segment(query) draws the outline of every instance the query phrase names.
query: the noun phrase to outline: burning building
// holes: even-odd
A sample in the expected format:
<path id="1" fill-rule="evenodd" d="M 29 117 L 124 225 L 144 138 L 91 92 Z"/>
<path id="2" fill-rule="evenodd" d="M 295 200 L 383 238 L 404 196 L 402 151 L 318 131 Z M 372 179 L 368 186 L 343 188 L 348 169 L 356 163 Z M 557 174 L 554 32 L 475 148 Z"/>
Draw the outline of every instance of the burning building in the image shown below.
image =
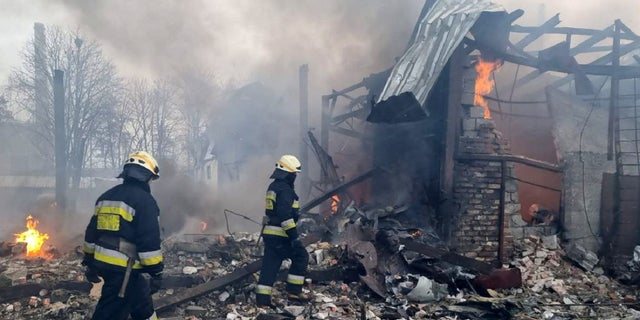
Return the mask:
<path id="1" fill-rule="evenodd" d="M 600 252 L 611 267 L 629 259 L 640 239 L 630 231 L 637 223 L 628 215 L 635 202 L 628 195 L 633 194 L 637 178 L 634 135 L 638 127 L 635 115 L 635 86 L 630 83 L 640 75 L 634 61 L 625 58 L 633 49 L 636 38 L 619 20 L 604 30 L 555 29 L 560 20 L 556 15 L 538 27 L 521 27 L 513 23 L 524 13 L 520 10 L 509 13 L 487 2 L 437 1 L 425 5 L 408 48 L 392 69 L 368 77 L 356 84 L 323 97 L 322 147 L 330 151 L 349 145 L 345 140 L 356 141 L 365 163 L 344 165 L 354 159 L 335 157 L 344 174 L 353 175 L 367 167 L 382 167 L 384 172 L 372 178 L 366 201 L 383 205 L 407 204 L 412 217 L 437 232 L 453 251 L 466 256 L 498 264 L 508 262 L 514 243 L 533 233 L 548 235 L 557 233 L 571 249 L 576 259 L 582 262 Z M 563 41 L 530 54 L 528 46 L 553 32 L 582 38 L 577 42 Z M 607 54 L 588 64 L 580 64 L 584 57 L 603 51 Z M 596 44 L 607 40 L 615 42 L 609 52 Z M 595 92 L 593 83 L 600 83 L 599 91 Z M 547 70 L 560 75 L 547 76 Z"/>

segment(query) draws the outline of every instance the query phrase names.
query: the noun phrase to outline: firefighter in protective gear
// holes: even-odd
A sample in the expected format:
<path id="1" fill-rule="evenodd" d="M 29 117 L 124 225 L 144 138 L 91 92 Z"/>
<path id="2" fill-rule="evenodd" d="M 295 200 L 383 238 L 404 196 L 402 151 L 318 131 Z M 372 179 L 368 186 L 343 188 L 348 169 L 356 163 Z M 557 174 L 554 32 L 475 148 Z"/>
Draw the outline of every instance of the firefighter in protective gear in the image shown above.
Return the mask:
<path id="1" fill-rule="evenodd" d="M 151 295 L 160 288 L 163 268 L 159 222 L 159 207 L 150 192 L 149 182 L 159 178 L 159 169 L 156 160 L 147 152 L 139 151 L 131 154 L 125 162 L 122 172 L 118 177 L 123 179 L 123 183 L 112 188 L 101 195 L 96 201 L 94 213 L 86 229 L 83 249 L 84 253 L 83 263 L 86 267 L 86 279 L 92 282 L 99 282 L 98 275 L 104 279 L 102 294 L 93 315 L 92 320 L 127 320 L 130 315 L 132 319 L 158 319 L 155 312 Z M 149 282 L 143 277 L 144 272 L 152 277 Z"/>
<path id="2" fill-rule="evenodd" d="M 297 158 L 291 155 L 283 155 L 276 164 L 276 168 L 270 178 L 275 180 L 269 185 L 266 194 L 266 209 L 267 223 L 263 229 L 262 235 L 264 239 L 264 251 L 263 262 L 256 290 L 256 302 L 258 306 L 272 307 L 271 300 L 272 288 L 283 260 L 287 258 L 291 259 L 291 264 L 288 275 L 286 288 L 289 300 L 305 302 L 309 300 L 308 296 L 301 292 L 305 277 L 309 258 L 306 250 L 299 237 L 296 225 L 298 219 L 299 201 L 294 189 L 294 182 L 298 172 L 301 172 L 301 165 Z"/>

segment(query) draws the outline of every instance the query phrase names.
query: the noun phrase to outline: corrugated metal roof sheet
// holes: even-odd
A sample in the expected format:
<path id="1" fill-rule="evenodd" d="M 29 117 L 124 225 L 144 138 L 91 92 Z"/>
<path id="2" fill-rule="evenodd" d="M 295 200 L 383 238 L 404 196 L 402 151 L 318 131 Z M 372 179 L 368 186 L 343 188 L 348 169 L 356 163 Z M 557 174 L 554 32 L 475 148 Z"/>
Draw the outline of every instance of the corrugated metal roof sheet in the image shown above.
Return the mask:
<path id="1" fill-rule="evenodd" d="M 378 103 L 394 96 L 406 92 L 412 92 L 418 101 L 423 107 L 429 93 L 440 73 L 453 53 L 479 17 L 483 11 L 505 11 L 501 6 L 486 0 L 438 0 L 431 8 L 421 21 L 414 41 L 394 67 L 379 98 Z"/>

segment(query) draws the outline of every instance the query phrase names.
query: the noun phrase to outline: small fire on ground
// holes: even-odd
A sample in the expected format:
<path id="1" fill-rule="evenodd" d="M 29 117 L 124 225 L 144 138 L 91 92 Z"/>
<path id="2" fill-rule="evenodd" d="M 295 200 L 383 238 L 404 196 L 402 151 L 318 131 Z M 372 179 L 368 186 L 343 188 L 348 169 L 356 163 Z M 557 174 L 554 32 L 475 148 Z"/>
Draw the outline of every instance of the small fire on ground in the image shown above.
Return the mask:
<path id="1" fill-rule="evenodd" d="M 30 215 L 26 219 L 26 223 L 27 231 L 17 234 L 15 234 L 15 242 L 20 243 L 26 243 L 26 255 L 29 257 L 36 257 L 40 256 L 45 257 L 47 256 L 42 248 L 46 240 L 49 239 L 49 235 L 45 233 L 40 233 L 36 228 L 39 222 L 34 218 Z"/>
<path id="2" fill-rule="evenodd" d="M 332 215 L 337 213 L 338 212 L 340 199 L 338 196 L 339 195 L 334 195 L 330 198 L 332 199 L 331 206 L 331 213 Z"/>
<path id="3" fill-rule="evenodd" d="M 480 56 L 475 66 L 475 68 L 477 75 L 475 82 L 475 88 L 474 105 L 481 106 L 484 110 L 484 119 L 491 119 L 491 115 L 488 104 L 484 96 L 488 94 L 493 90 L 495 83 L 491 77 L 493 72 L 503 63 L 499 60 L 491 61 L 484 60 Z"/>
<path id="4" fill-rule="evenodd" d="M 207 222 L 203 221 L 200 221 L 200 232 L 203 233 L 207 230 L 207 226 L 208 226 Z"/>

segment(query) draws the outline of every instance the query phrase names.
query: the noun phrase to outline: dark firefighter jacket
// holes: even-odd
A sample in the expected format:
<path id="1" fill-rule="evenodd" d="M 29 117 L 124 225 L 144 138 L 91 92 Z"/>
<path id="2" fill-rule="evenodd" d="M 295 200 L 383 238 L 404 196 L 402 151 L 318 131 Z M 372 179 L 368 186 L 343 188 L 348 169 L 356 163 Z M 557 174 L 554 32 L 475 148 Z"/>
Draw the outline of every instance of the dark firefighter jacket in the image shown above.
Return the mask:
<path id="1" fill-rule="evenodd" d="M 299 216 L 299 199 L 294 190 L 293 185 L 295 174 L 289 173 L 277 169 L 271 177 L 275 179 L 268 187 L 266 195 L 266 208 L 265 213 L 268 218 L 268 222 L 264 229 L 263 234 L 265 236 L 287 237 L 291 239 L 299 238 L 296 226 Z"/>
<path id="2" fill-rule="evenodd" d="M 159 225 L 159 209 L 155 200 L 150 193 L 150 188 L 148 184 L 134 179 L 125 179 L 123 183 L 103 193 L 97 200 L 95 206 L 95 211 L 86 229 L 83 249 L 85 254 L 84 262 L 89 265 L 100 269 L 117 270 L 125 271 L 127 263 L 127 256 L 118 250 L 118 242 L 121 238 L 135 245 L 137 249 L 137 258 L 133 267 L 135 269 L 152 274 L 161 272 L 163 268 L 163 257 L 161 251 L 161 245 Z"/>

